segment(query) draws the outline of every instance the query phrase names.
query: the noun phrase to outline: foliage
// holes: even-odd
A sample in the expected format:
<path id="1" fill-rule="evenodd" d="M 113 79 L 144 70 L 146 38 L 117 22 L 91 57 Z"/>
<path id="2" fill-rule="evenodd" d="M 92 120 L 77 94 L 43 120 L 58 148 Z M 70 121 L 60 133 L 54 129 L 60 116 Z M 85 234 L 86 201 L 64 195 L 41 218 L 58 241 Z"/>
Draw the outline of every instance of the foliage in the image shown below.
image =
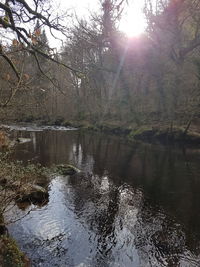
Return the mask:
<path id="1" fill-rule="evenodd" d="M 28 263 L 24 255 L 19 249 L 17 245 L 13 239 L 9 237 L 5 236 L 0 236 L 0 259 L 1 265 L 2 267 L 6 266 L 13 267 L 23 267 L 28 266 Z"/>

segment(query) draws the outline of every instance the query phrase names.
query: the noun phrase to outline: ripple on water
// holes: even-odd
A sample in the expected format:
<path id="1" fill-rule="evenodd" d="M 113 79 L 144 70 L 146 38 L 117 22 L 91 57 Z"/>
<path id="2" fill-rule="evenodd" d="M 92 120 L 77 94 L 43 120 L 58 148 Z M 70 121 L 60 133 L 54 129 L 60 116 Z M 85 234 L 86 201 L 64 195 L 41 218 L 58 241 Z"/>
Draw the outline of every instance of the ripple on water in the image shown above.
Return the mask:
<path id="1" fill-rule="evenodd" d="M 44 133 L 36 133 L 34 146 L 27 144 L 44 164 L 50 165 L 68 162 L 74 164 L 83 171 L 83 175 L 70 177 L 58 176 L 53 178 L 49 186 L 50 195 L 48 205 L 38 208 L 19 221 L 9 227 L 10 232 L 19 243 L 22 248 L 32 260 L 34 266 L 52 267 L 56 266 L 99 267 L 166 267 L 178 266 L 183 267 L 200 267 L 200 241 L 197 234 L 191 235 L 194 229 L 199 230 L 199 187 L 199 156 L 188 158 L 171 148 L 159 150 L 158 146 L 127 145 L 115 138 L 90 134 L 48 131 Z M 17 212 L 19 216 L 27 212 L 15 208 L 10 216 Z M 193 166 L 187 174 L 191 160 Z M 194 169 L 196 176 L 192 179 Z"/>

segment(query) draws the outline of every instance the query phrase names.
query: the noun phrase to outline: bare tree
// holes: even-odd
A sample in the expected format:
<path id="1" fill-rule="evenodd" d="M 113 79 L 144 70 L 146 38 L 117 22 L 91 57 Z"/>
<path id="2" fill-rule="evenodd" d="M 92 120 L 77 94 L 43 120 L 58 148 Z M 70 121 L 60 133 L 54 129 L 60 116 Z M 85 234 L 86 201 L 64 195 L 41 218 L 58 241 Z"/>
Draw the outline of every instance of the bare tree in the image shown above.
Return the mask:
<path id="1" fill-rule="evenodd" d="M 10 68 L 16 77 L 12 79 L 13 84 L 10 95 L 4 103 L 0 103 L 2 108 L 8 105 L 15 95 L 19 88 L 27 86 L 27 75 L 25 75 L 23 64 L 16 64 L 14 57 L 17 53 L 21 55 L 21 60 L 22 62 L 23 56 L 32 55 L 32 59 L 36 62 L 37 66 L 41 73 L 53 83 L 54 82 L 43 70 L 39 58 L 40 57 L 53 63 L 61 65 L 74 74 L 80 73 L 79 69 L 75 69 L 68 65 L 58 60 L 54 50 L 49 49 L 45 50 L 40 47 L 42 33 L 41 28 L 49 29 L 54 37 L 55 31 L 62 32 L 65 36 L 65 26 L 61 24 L 62 16 L 57 15 L 57 13 L 52 11 L 52 7 L 49 1 L 43 0 L 34 0 L 30 1 L 20 0 L 6 0 L 4 3 L 0 2 L 0 30 L 1 34 L 0 47 L 0 55 Z M 15 49 L 10 50 L 10 43 Z M 7 76 L 7 81 L 11 81 L 10 76 Z M 39 27 L 35 27 L 37 21 Z M 6 41 L 9 45 L 4 45 Z"/>

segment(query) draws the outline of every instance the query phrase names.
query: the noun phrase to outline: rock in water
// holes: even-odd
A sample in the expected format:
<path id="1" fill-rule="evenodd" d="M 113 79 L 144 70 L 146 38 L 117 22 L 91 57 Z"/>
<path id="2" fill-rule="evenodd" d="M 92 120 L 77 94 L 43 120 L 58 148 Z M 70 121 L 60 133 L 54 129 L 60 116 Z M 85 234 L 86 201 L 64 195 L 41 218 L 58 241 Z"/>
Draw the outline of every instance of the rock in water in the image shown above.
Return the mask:
<path id="1" fill-rule="evenodd" d="M 37 185 L 32 185 L 30 184 L 25 187 L 22 187 L 18 193 L 18 195 L 16 199 L 16 201 L 20 203 L 20 202 L 24 202 L 29 201 L 35 204 L 40 203 L 42 203 L 48 201 L 49 194 L 47 190 L 42 187 Z"/>
<path id="2" fill-rule="evenodd" d="M 73 175 L 80 172 L 81 171 L 77 168 L 71 165 L 67 165 L 61 164 L 62 165 L 57 165 L 57 166 L 56 168 L 58 173 L 62 175 Z"/>

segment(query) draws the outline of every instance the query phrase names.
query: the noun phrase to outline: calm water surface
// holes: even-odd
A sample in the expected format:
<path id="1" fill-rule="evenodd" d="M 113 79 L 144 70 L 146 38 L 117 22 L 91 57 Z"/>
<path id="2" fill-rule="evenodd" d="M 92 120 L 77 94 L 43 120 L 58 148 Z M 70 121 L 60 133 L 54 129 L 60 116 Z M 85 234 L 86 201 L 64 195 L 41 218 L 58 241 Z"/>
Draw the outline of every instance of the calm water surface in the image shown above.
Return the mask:
<path id="1" fill-rule="evenodd" d="M 32 212 L 19 221 L 9 226 L 10 233 L 17 241 L 21 248 L 31 259 L 34 266 L 41 266 L 48 267 L 59 266 L 126 267 L 132 267 L 167 266 L 171 267 L 182 266 L 187 267 L 200 266 L 200 149 L 178 149 L 156 145 L 132 143 L 127 143 L 122 139 L 115 137 L 77 131 L 15 131 L 16 136 L 31 138 L 31 142 L 22 144 L 17 147 L 14 157 L 20 160 L 38 162 L 45 166 L 51 166 L 52 164 L 69 163 L 73 164 L 82 170 L 83 174 L 79 176 L 55 176 L 49 184 L 50 199 L 47 205 L 42 207 L 30 206 L 23 210 L 16 208 L 12 212 L 13 219 L 24 215 L 29 209 L 34 208 Z"/>

